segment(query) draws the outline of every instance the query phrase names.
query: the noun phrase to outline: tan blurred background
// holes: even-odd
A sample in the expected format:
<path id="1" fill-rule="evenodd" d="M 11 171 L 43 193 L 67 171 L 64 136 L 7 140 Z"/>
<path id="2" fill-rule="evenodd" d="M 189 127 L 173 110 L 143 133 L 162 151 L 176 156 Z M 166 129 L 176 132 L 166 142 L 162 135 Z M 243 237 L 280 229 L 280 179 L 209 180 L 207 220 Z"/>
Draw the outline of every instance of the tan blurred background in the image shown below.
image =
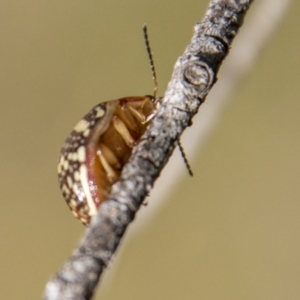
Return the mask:
<path id="1" fill-rule="evenodd" d="M 169 198 L 150 222 L 134 235 L 129 234 L 139 223 L 139 215 L 129 230 L 112 266 L 108 270 L 95 299 L 174 299 L 300 299 L 300 142 L 299 138 L 300 118 L 300 49 L 299 0 L 294 2 L 285 20 L 262 53 L 253 71 L 241 83 L 238 90 L 224 112 L 218 124 L 195 159 L 191 161 L 195 175 L 192 180 L 186 175 L 183 167 L 177 171 L 183 173 L 182 180 L 169 191 Z M 208 1 L 114 1 L 56 1 L 16 1 L 2 0 L 0 6 L 0 75 L 1 164 L 0 257 L 0 299 L 40 299 L 47 280 L 63 263 L 77 244 L 85 228 L 69 213 L 58 188 L 56 169 L 57 157 L 63 142 L 74 124 L 96 103 L 123 96 L 150 94 L 153 88 L 141 30 L 143 23 L 147 22 L 158 75 L 161 94 L 165 89 L 176 59 L 183 51 L 191 37 L 193 25 L 203 17 Z M 204 103 L 197 118 L 206 113 Z M 163 175 L 156 184 L 161 186 L 166 179 Z M 152 208 L 150 203 L 143 210 L 151 212 Z"/>

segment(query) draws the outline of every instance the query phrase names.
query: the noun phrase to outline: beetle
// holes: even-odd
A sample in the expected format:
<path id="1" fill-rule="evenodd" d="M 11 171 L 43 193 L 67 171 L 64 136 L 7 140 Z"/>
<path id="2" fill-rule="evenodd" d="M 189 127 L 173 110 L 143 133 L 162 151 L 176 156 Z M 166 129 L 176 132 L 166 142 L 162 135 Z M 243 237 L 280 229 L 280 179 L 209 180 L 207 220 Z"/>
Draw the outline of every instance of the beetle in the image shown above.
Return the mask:
<path id="1" fill-rule="evenodd" d="M 58 172 L 59 184 L 63 195 L 68 205 L 72 212 L 84 225 L 88 225 L 92 217 L 96 214 L 99 207 L 107 198 L 112 186 L 118 179 L 123 167 L 128 162 L 133 147 L 137 144 L 154 115 L 156 107 L 162 98 L 157 96 L 158 84 L 152 55 L 149 43 L 146 24 L 143 28 L 145 43 L 150 62 L 154 84 L 154 91 L 153 96 L 134 96 L 126 97 L 101 103 L 92 108 L 77 124 L 73 129 L 63 146 L 61 152 L 58 165 Z M 179 147 L 190 174 L 192 174 L 179 141 L 178 142 Z"/>

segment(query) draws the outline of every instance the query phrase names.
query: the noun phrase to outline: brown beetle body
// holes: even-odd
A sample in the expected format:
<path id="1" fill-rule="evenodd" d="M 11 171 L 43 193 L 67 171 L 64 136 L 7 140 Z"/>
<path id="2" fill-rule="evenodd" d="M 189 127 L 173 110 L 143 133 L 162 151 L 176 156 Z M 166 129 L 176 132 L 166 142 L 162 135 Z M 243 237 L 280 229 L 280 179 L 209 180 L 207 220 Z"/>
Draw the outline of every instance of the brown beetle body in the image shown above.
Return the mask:
<path id="1" fill-rule="evenodd" d="M 60 187 L 69 207 L 74 215 L 85 225 L 88 225 L 92 216 L 96 214 L 99 207 L 107 198 L 112 186 L 118 179 L 121 173 L 123 167 L 128 161 L 133 148 L 141 138 L 154 114 L 157 104 L 163 99 L 156 96 L 158 88 L 156 74 L 147 34 L 147 28 L 145 24 L 143 28 L 146 47 L 149 58 L 154 84 L 154 91 L 153 96 L 127 97 L 101 103 L 94 107 L 74 128 L 70 135 L 66 140 L 62 149 L 58 165 L 58 172 Z M 192 177 L 192 172 L 185 155 L 179 139 L 177 143 L 189 173 Z"/>
<path id="2" fill-rule="evenodd" d="M 75 216 L 85 225 L 89 223 L 92 216 L 96 214 L 98 208 L 101 203 L 106 200 L 111 188 L 112 184 L 117 181 L 124 165 L 128 160 L 132 152 L 132 148 L 138 141 L 145 130 L 153 114 L 155 103 L 153 96 L 146 96 L 144 97 L 128 97 L 101 103 L 96 106 L 76 125 L 62 148 L 58 166 L 58 171 L 60 187 L 69 207 Z"/>

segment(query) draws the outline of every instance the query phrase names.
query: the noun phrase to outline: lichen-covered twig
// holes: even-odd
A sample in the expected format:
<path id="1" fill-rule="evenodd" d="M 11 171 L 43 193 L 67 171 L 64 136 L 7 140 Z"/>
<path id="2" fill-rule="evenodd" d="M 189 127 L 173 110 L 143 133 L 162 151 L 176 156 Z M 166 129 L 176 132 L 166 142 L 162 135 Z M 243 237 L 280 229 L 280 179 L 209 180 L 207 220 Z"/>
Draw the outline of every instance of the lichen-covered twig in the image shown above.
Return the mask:
<path id="1" fill-rule="evenodd" d="M 140 143 L 135 148 L 128 164 L 124 167 L 120 179 L 113 187 L 109 200 L 102 204 L 79 246 L 57 274 L 48 283 L 45 290 L 44 299 L 51 300 L 82 299 L 90 299 L 98 282 L 100 276 L 116 250 L 127 227 L 134 218 L 135 214 L 143 202 L 173 151 L 180 136 L 185 128 L 190 125 L 192 118 L 197 112 L 216 80 L 217 73 L 222 62 L 228 53 L 231 43 L 243 21 L 244 16 L 253 0 L 211 0 L 209 7 L 202 21 L 195 26 L 195 32 L 190 43 L 183 54 L 176 63 L 172 77 L 162 102 L 152 122 L 148 127 Z"/>
<path id="2" fill-rule="evenodd" d="M 257 61 L 263 48 L 267 46 L 280 25 L 285 19 L 286 13 L 288 12 L 293 0 L 283 0 L 274 2 L 273 0 L 261 0 L 256 2 L 251 8 L 251 14 L 247 16 L 246 22 L 241 32 L 235 40 L 229 55 L 224 62 L 218 74 L 218 82 L 210 92 L 203 108 L 202 115 L 198 114 L 193 120 L 193 126 L 188 129 L 181 138 L 181 141 L 184 146 L 184 150 L 192 166 L 194 157 L 200 154 L 206 140 L 212 133 L 217 124 L 222 120 L 221 116 L 226 108 L 232 100 L 235 92 L 239 85 L 245 78 L 257 65 Z M 186 177 L 186 173 L 183 169 L 183 164 L 178 154 L 177 157 L 172 159 L 172 163 L 167 165 L 164 169 L 163 185 L 160 179 L 151 192 L 147 200 L 151 205 L 151 209 L 144 210 L 140 210 L 138 214 L 143 214 L 139 218 L 138 226 L 133 226 L 130 231 L 131 235 L 139 231 L 143 230 L 143 225 L 151 221 L 156 212 L 168 201 L 173 201 L 168 196 L 181 179 Z"/>

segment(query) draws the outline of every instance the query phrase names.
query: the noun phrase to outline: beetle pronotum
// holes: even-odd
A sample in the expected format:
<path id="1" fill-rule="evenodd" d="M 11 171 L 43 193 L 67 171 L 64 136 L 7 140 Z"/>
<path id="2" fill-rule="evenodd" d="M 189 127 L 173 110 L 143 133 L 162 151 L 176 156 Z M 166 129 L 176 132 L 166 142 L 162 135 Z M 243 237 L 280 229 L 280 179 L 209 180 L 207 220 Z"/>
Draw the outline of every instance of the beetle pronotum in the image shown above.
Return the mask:
<path id="1" fill-rule="evenodd" d="M 118 180 L 123 167 L 129 159 L 133 148 L 138 142 L 152 118 L 157 104 L 163 98 L 157 97 L 157 89 L 158 91 L 157 79 L 147 33 L 147 28 L 145 24 L 143 28 L 146 46 L 149 57 L 154 83 L 154 92 L 153 96 L 140 96 L 126 97 L 98 104 L 78 122 L 65 142 L 60 155 L 58 166 L 58 174 L 60 187 L 63 195 L 68 205 L 72 212 L 84 225 L 88 225 L 92 216 L 96 214 L 98 208 L 102 202 L 106 200 L 111 188 L 112 184 Z M 191 176 L 192 174 L 179 141 L 177 141 L 189 172 Z"/>

